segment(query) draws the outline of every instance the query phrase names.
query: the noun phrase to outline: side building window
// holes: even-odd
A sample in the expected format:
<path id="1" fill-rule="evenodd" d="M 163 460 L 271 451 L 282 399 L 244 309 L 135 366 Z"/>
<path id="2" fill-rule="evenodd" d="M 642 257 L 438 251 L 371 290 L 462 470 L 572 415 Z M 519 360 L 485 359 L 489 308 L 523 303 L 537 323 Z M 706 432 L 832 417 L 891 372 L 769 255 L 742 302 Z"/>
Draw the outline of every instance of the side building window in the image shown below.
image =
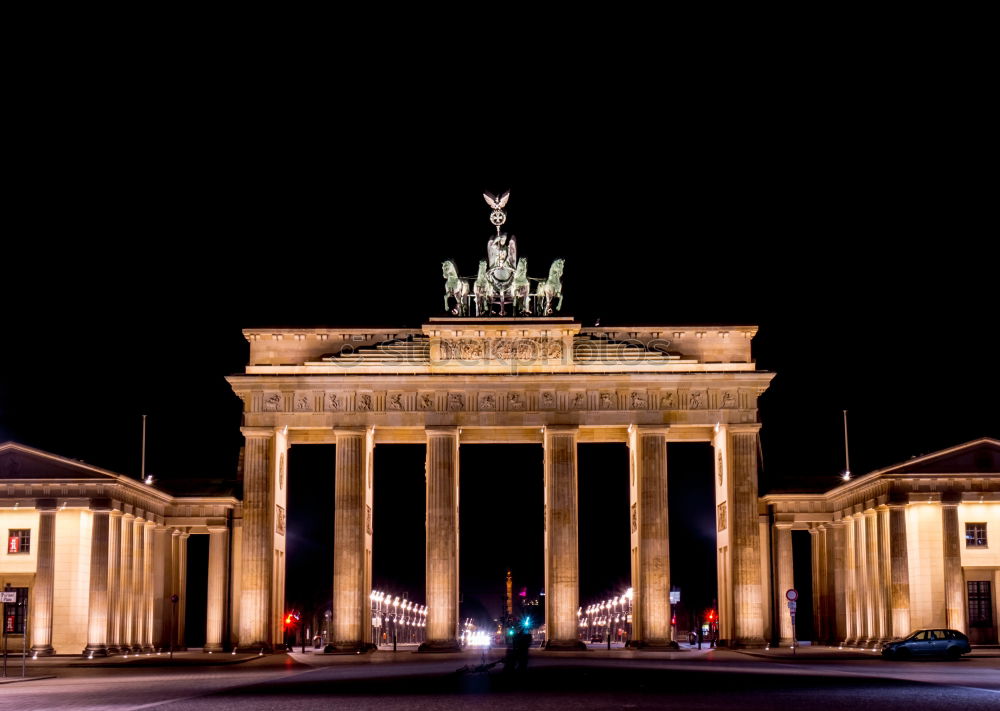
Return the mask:
<path id="1" fill-rule="evenodd" d="M 976 547 L 987 547 L 987 535 L 986 522 L 982 523 L 966 523 L 966 544 L 967 548 Z"/>
<path id="2" fill-rule="evenodd" d="M 7 554 L 24 553 L 30 553 L 30 529 L 8 529 L 9 533 L 8 535 Z"/>

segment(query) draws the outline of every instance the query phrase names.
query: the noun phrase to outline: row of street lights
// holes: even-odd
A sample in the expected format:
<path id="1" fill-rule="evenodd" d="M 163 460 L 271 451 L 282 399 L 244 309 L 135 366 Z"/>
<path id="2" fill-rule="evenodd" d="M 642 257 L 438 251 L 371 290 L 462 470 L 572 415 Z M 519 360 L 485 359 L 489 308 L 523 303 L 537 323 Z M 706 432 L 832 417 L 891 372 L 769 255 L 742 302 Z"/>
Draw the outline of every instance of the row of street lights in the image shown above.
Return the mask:
<path id="1" fill-rule="evenodd" d="M 395 651 L 397 643 L 419 643 L 425 641 L 425 633 L 427 610 L 426 605 L 420 605 L 405 598 L 381 591 L 372 590 L 370 594 L 371 612 L 371 642 L 377 647 L 381 644 L 392 644 Z"/>
<path id="2" fill-rule="evenodd" d="M 578 621 L 579 638 L 585 642 L 594 641 L 628 641 L 632 635 L 632 611 L 633 589 L 630 587 L 619 596 L 613 596 L 609 599 L 579 608 L 577 613 Z"/>

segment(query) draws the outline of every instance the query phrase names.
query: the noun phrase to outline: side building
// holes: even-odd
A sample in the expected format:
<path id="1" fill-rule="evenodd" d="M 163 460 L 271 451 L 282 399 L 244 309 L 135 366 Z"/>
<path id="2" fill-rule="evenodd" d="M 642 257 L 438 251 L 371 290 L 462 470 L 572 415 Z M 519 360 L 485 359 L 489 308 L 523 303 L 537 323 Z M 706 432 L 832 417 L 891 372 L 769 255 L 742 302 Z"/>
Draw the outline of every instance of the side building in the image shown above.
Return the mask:
<path id="1" fill-rule="evenodd" d="M 793 632 L 783 593 L 796 585 L 792 548 L 792 531 L 808 530 L 811 541 L 812 600 L 798 602 L 813 607 L 814 642 L 872 647 L 920 628 L 952 628 L 967 633 L 973 644 L 997 644 L 997 589 L 1000 584 L 1000 440 L 982 438 L 869 473 L 821 494 L 771 494 L 760 499 L 770 521 L 773 587 L 772 610 L 779 623 L 774 635 L 778 643 L 791 644 Z"/>
<path id="2" fill-rule="evenodd" d="M 231 599 L 239 599 L 238 576 L 231 575 L 230 561 L 239 562 L 241 504 L 232 496 L 173 496 L 156 487 L 94 466 L 11 442 L 0 444 L 0 529 L 6 537 L 5 551 L 0 557 L 0 587 L 17 600 L 3 605 L 9 649 L 20 652 L 25 639 L 33 655 L 68 654 L 105 655 L 109 653 L 150 652 L 184 646 L 187 578 L 187 545 L 190 535 L 210 535 L 206 640 L 205 650 L 218 652 L 229 646 L 231 625 Z"/>

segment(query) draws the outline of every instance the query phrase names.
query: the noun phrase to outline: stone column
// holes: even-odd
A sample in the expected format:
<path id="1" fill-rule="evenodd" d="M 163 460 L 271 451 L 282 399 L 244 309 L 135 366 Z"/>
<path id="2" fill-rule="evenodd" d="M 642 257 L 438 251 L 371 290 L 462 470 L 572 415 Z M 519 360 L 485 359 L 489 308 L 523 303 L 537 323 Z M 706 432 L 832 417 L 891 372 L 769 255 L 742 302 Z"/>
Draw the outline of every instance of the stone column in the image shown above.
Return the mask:
<path id="1" fill-rule="evenodd" d="M 90 505 L 93 512 L 92 521 L 89 590 L 88 625 L 87 645 L 82 654 L 94 657 L 107 655 L 107 635 L 109 623 L 108 612 L 108 587 L 109 527 L 110 501 L 95 501 Z"/>
<path id="2" fill-rule="evenodd" d="M 880 629 L 882 617 L 881 608 L 882 589 L 881 582 L 881 567 L 878 557 L 878 528 L 877 515 L 875 509 L 869 509 L 865 511 L 866 544 L 867 604 L 868 644 L 876 644 L 882 637 Z"/>
<path id="3" fill-rule="evenodd" d="M 821 643 L 830 644 L 834 641 L 834 625 L 835 613 L 831 606 L 833 598 L 832 591 L 832 576 L 830 554 L 830 539 L 832 532 L 828 525 L 822 524 L 816 527 L 818 562 L 819 593 L 818 597 L 819 617 L 821 621 L 817 628 L 818 632 L 817 638 Z"/>
<path id="4" fill-rule="evenodd" d="M 427 614 L 426 641 L 420 645 L 420 651 L 449 651 L 458 649 L 457 636 L 459 609 L 459 435 L 456 427 L 431 427 L 426 429 L 426 578 Z M 361 605 L 367 605 L 367 599 Z"/>
<path id="5" fill-rule="evenodd" d="M 959 524 L 957 510 L 961 494 L 944 494 L 942 498 L 942 531 L 944 566 L 944 583 L 946 627 L 966 633 L 966 623 L 963 576 L 962 572 Z"/>
<path id="6" fill-rule="evenodd" d="M 366 429 L 361 428 L 336 430 L 335 513 L 332 641 L 326 651 L 355 652 L 369 649 L 368 632 L 369 591 L 366 587 L 367 548 L 366 544 L 367 532 L 366 492 L 369 459 L 367 449 L 368 441 Z"/>
<path id="7" fill-rule="evenodd" d="M 854 645 L 861 635 L 858 625 L 859 616 L 857 591 L 856 544 L 856 532 L 853 515 L 844 516 L 844 549 L 845 595 L 846 605 L 845 626 L 846 634 L 844 643 L 848 645 Z"/>
<path id="8" fill-rule="evenodd" d="M 244 427 L 242 431 L 245 436 L 242 570 L 239 647 L 246 651 L 272 648 L 271 599 L 273 570 L 274 488 L 271 479 L 273 465 L 274 429 Z"/>
<path id="9" fill-rule="evenodd" d="M 820 530 L 814 526 L 809 529 L 811 552 L 811 565 L 812 597 L 811 603 L 813 614 L 813 635 L 811 641 L 817 642 L 823 638 L 825 621 L 821 602 L 823 583 L 820 572 L 821 566 Z"/>
<path id="10" fill-rule="evenodd" d="M 732 467 L 733 497 L 731 502 L 733 566 L 733 580 L 735 628 L 735 643 L 740 646 L 763 646 L 763 605 L 761 591 L 760 539 L 758 523 L 758 487 L 757 464 L 759 424 L 728 425 Z"/>
<path id="11" fill-rule="evenodd" d="M 147 520 L 144 527 L 143 542 L 143 564 L 142 597 L 143 635 L 142 642 L 143 650 L 148 652 L 155 651 L 153 647 L 153 639 L 154 635 L 153 626 L 154 613 L 153 606 L 154 600 L 153 577 L 154 571 L 153 548 L 153 538 L 156 525 L 155 521 Z"/>
<path id="12" fill-rule="evenodd" d="M 891 592 L 892 636 L 903 637 L 911 631 L 910 622 L 910 602 L 908 568 L 908 557 L 905 504 L 893 502 L 889 504 L 889 514 L 891 569 Z"/>
<path id="13" fill-rule="evenodd" d="M 855 552 L 855 586 L 857 605 L 857 635 L 855 643 L 862 646 L 866 644 L 870 634 L 870 627 L 868 623 L 868 593 L 869 585 L 866 561 L 867 554 L 865 518 L 863 513 L 857 513 L 853 516 Z"/>
<path id="14" fill-rule="evenodd" d="M 121 613 L 120 608 L 121 600 L 119 584 L 120 580 L 122 511 L 116 509 L 111 512 L 109 517 L 108 596 L 108 613 L 109 617 L 108 634 L 108 653 L 117 653 L 121 644 Z"/>
<path id="15" fill-rule="evenodd" d="M 170 543 L 171 547 L 170 556 L 171 560 L 170 567 L 170 596 L 177 595 L 180 599 L 180 542 L 181 532 L 177 529 L 172 529 Z M 179 602 L 175 603 L 171 599 L 169 608 L 165 613 L 171 617 L 168 622 L 169 630 L 167 641 L 168 648 L 177 648 L 179 640 L 177 635 L 178 627 L 177 615 Z"/>
<path id="16" fill-rule="evenodd" d="M 228 577 L 228 547 L 229 529 L 225 526 L 213 526 L 208 529 L 210 538 L 209 543 L 209 566 L 206 620 L 206 639 L 204 652 L 221 652 L 224 648 L 225 610 L 225 602 Z"/>
<path id="17" fill-rule="evenodd" d="M 893 637 L 892 588 L 889 519 L 889 508 L 884 505 L 877 508 L 878 534 L 878 560 L 880 568 L 880 628 L 883 641 L 887 641 Z"/>
<path id="18" fill-rule="evenodd" d="M 143 587 L 144 565 L 144 548 L 145 518 L 136 517 L 133 521 L 132 548 L 132 570 L 131 591 L 132 603 L 131 612 L 133 633 L 130 642 L 132 651 L 141 653 L 144 636 L 145 623 Z"/>
<path id="19" fill-rule="evenodd" d="M 134 601 L 132 594 L 132 581 L 134 560 L 133 553 L 134 514 L 127 513 L 122 516 L 121 527 L 121 560 L 119 584 L 119 610 L 120 630 L 119 651 L 125 654 L 131 652 L 134 626 L 132 616 Z"/>
<path id="20" fill-rule="evenodd" d="M 186 613 L 187 554 L 187 545 L 190 534 L 186 531 L 181 533 L 178 539 L 178 570 L 177 575 L 178 585 L 177 592 L 179 600 L 176 606 L 176 619 L 177 647 L 182 650 L 187 649 L 185 635 Z"/>
<path id="21" fill-rule="evenodd" d="M 31 635 L 33 643 L 31 649 L 36 656 L 48 656 L 55 653 L 51 643 L 52 637 L 53 604 L 54 594 L 54 550 L 56 507 L 56 499 L 37 499 L 35 505 L 39 513 L 39 527 L 36 546 L 37 556 L 37 563 L 34 587 L 31 603 L 32 617 Z"/>
<path id="22" fill-rule="evenodd" d="M 585 644 L 578 638 L 577 615 L 579 596 L 577 453 L 578 427 L 555 426 L 544 428 L 544 497 L 545 521 L 544 525 L 546 612 L 546 649 L 557 650 L 585 649 Z"/>
<path id="23" fill-rule="evenodd" d="M 794 588 L 794 580 L 792 547 L 791 526 L 775 524 L 774 529 L 777 569 L 777 583 L 775 593 L 775 597 L 777 601 L 777 612 L 779 619 L 779 645 L 784 646 L 790 646 L 793 642 L 793 629 L 785 595 L 787 590 Z"/>
<path id="24" fill-rule="evenodd" d="M 170 529 L 158 524 L 153 530 L 153 586 L 152 599 L 153 609 L 152 632 L 152 646 L 157 652 L 169 647 L 169 638 L 170 600 L 172 580 L 170 567 L 171 561 L 171 553 L 169 539 Z"/>
<path id="25" fill-rule="evenodd" d="M 831 637 L 831 644 L 843 644 L 848 637 L 847 628 L 847 611 L 845 583 L 846 582 L 845 553 L 846 527 L 843 522 L 835 522 L 828 532 L 828 562 L 831 579 L 830 583 L 831 597 L 830 603 Z"/>

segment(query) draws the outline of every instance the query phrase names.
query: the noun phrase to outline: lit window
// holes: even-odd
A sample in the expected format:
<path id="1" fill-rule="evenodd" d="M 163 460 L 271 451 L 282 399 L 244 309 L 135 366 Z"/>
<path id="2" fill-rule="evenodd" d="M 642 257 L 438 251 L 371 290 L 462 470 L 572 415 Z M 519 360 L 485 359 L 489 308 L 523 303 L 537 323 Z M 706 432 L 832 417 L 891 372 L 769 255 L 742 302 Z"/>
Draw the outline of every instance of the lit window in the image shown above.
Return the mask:
<path id="1" fill-rule="evenodd" d="M 11 554 L 20 553 L 30 553 L 30 529 L 9 529 L 7 549 L 7 553 Z"/>
<path id="2" fill-rule="evenodd" d="M 987 540 L 986 523 L 966 523 L 966 547 L 987 547 Z"/>

